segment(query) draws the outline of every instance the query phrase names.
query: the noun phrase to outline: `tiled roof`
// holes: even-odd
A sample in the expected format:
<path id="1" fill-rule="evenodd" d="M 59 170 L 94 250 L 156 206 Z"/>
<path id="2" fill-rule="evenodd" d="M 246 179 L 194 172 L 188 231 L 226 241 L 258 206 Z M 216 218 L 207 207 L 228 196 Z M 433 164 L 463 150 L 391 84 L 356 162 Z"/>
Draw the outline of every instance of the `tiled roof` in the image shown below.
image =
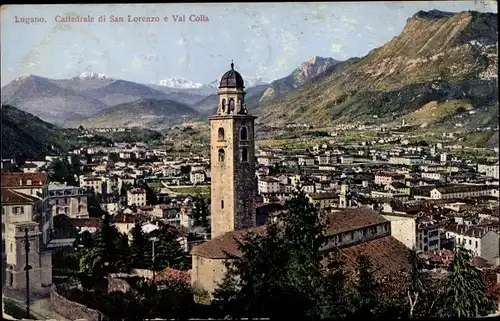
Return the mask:
<path id="1" fill-rule="evenodd" d="M 312 193 L 308 195 L 311 197 L 310 198 L 314 200 L 315 200 L 334 199 L 338 197 L 337 193 Z"/>
<path id="2" fill-rule="evenodd" d="M 37 173 L 3 173 L 1 176 L 1 186 L 4 187 L 12 187 L 12 188 L 28 186 L 35 187 L 39 186 L 43 186 L 47 184 L 48 178 L 48 174 L 45 172 L 39 172 Z M 31 181 L 31 185 L 27 185 L 28 181 Z"/>
<path id="3" fill-rule="evenodd" d="M 226 252 L 233 255 L 241 255 L 238 249 L 236 240 L 241 240 L 247 232 L 254 232 L 258 234 L 264 234 L 266 227 L 265 225 L 247 229 L 229 232 L 226 233 L 200 245 L 194 247 L 191 253 L 205 258 L 218 259 L 224 259 Z M 374 211 L 361 209 L 347 209 L 342 211 L 328 214 L 329 224 L 327 228 L 327 234 L 331 235 L 372 225 L 389 222 Z"/>
<path id="4" fill-rule="evenodd" d="M 327 214 L 328 223 L 327 226 L 327 234 L 331 235 L 347 231 L 354 230 L 364 227 L 389 222 L 376 212 L 372 210 L 368 209 L 356 209 L 347 209 L 340 211 L 334 212 Z"/>
<path id="5" fill-rule="evenodd" d="M 362 243 L 344 248 L 341 249 L 341 253 L 345 258 L 345 262 L 347 270 L 354 270 L 356 263 L 356 257 L 361 254 L 366 255 L 371 262 L 375 278 L 381 278 L 393 274 L 397 274 L 403 271 L 408 271 L 410 267 L 408 260 L 409 249 L 402 243 L 390 235 L 385 237 L 378 238 Z"/>
<path id="6" fill-rule="evenodd" d="M 73 223 L 75 227 L 80 228 L 78 227 L 94 228 L 98 228 L 100 223 L 100 219 L 96 218 L 70 218 L 71 222 Z"/>
<path id="7" fill-rule="evenodd" d="M 170 280 L 177 281 L 185 283 L 190 284 L 191 280 L 191 275 L 190 270 L 188 271 L 179 270 L 167 267 L 156 275 L 155 280 L 157 282 L 167 281 Z"/>
<path id="8" fill-rule="evenodd" d="M 16 204 L 31 204 L 40 200 L 36 197 L 21 193 L 15 191 L 7 188 L 2 188 L 1 191 L 1 202 L 3 205 Z"/>
<path id="9" fill-rule="evenodd" d="M 242 254 L 238 249 L 236 240 L 242 240 L 245 235 L 250 232 L 258 234 L 262 234 L 266 231 L 266 226 L 260 226 L 236 231 L 228 232 L 200 245 L 194 247 L 191 252 L 192 254 L 206 258 L 215 259 L 222 259 L 226 258 L 226 253 L 238 256 Z"/>

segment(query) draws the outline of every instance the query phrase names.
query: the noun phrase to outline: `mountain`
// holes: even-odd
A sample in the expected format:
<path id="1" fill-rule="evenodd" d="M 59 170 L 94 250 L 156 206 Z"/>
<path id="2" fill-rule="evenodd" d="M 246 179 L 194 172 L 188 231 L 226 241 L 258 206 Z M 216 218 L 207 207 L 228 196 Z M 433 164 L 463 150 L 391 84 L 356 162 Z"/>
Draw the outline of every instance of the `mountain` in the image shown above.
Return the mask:
<path id="1" fill-rule="evenodd" d="M 158 81 L 156 84 L 170 88 L 179 89 L 197 89 L 203 87 L 204 85 L 200 83 L 196 83 L 192 81 L 184 79 L 185 78 L 179 78 L 173 77 L 175 78 L 170 78 L 163 80 Z"/>
<path id="2" fill-rule="evenodd" d="M 17 78 L 2 88 L 1 95 L 2 104 L 9 104 L 35 115 L 46 121 L 58 123 L 68 119 L 77 118 L 94 113 L 106 107 L 101 101 L 94 99 L 68 87 L 62 87 L 51 79 L 34 75 L 30 75 Z"/>
<path id="3" fill-rule="evenodd" d="M 498 15 L 493 13 L 481 13 L 473 11 L 456 13 L 450 13 L 433 10 L 428 12 L 420 11 L 408 20 L 401 34 L 382 46 L 373 50 L 366 57 L 352 59 L 333 65 L 321 75 L 310 82 L 278 99 L 264 103 L 264 108 L 259 109 L 259 123 L 281 125 L 298 120 L 319 127 L 326 127 L 336 123 L 368 122 L 377 117 L 377 123 L 393 121 L 417 111 L 430 103 L 435 104 L 430 114 L 441 115 L 442 119 L 435 119 L 434 122 L 466 122 L 478 117 L 492 117 L 490 111 L 496 109 L 498 115 L 498 57 L 497 53 L 498 33 Z M 471 114 L 471 107 L 477 113 Z M 419 120 L 414 117 L 414 121 L 418 124 Z"/>
<path id="4" fill-rule="evenodd" d="M 86 128 L 113 127 L 137 127 L 160 128 L 168 126 L 174 123 L 192 119 L 197 117 L 198 113 L 189 106 L 172 100 L 143 99 L 135 101 L 116 105 L 100 112 L 99 113 L 81 121 L 69 123 L 71 127 L 77 127 L 81 125 Z"/>
<path id="5" fill-rule="evenodd" d="M 296 89 L 308 82 L 320 76 L 331 67 L 340 63 L 332 58 L 325 58 L 316 56 L 303 63 L 289 75 L 274 81 L 269 84 L 265 82 L 260 78 L 243 77 L 246 91 L 245 102 L 252 110 L 256 111 L 262 106 L 262 102 L 271 101 L 278 98 L 283 95 Z M 218 96 L 215 91 L 213 94 L 199 101 L 193 105 L 193 108 L 204 115 L 214 114 L 217 110 Z M 208 85 L 218 89 L 219 80 L 216 80 Z"/>
<path id="6" fill-rule="evenodd" d="M 150 87 L 146 85 L 124 80 L 115 80 L 110 83 L 102 87 L 91 89 L 84 91 L 85 96 L 91 97 L 104 103 L 108 106 L 113 106 L 134 101 L 141 99 L 155 99 L 159 100 L 168 98 L 166 94 Z"/>
<path id="7" fill-rule="evenodd" d="M 2 116 L 1 123 L 1 144 L 2 148 L 1 153 L 2 158 L 11 158 L 22 155 L 27 158 L 34 158 L 43 157 L 44 155 L 58 153 L 68 147 L 68 136 L 67 132 L 53 125 L 43 121 L 39 118 L 9 105 L 1 105 L 1 112 Z"/>
<path id="8" fill-rule="evenodd" d="M 269 87 L 263 95 L 260 101 L 267 101 L 275 99 L 289 92 L 290 92 L 303 85 L 307 82 L 319 76 L 333 66 L 334 66 L 340 62 L 332 58 L 327 58 L 316 56 L 304 62 L 288 76 L 274 81 L 270 85 Z"/>

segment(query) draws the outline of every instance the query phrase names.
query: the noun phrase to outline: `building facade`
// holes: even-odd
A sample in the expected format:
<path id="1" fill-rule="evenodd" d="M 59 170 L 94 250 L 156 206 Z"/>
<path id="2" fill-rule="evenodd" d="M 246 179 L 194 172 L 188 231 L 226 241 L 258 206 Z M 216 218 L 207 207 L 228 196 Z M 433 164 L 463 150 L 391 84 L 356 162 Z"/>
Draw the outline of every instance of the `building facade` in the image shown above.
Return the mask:
<path id="1" fill-rule="evenodd" d="M 85 188 L 70 186 L 65 184 L 51 183 L 49 186 L 49 204 L 53 216 L 64 214 L 71 218 L 88 218 L 89 216 L 87 205 L 87 193 Z"/>
<path id="2" fill-rule="evenodd" d="M 30 288 L 36 292 L 48 290 L 52 282 L 51 252 L 45 248 L 50 240 L 50 234 L 53 227 L 53 219 L 48 200 L 48 173 L 2 173 L 1 199 L 2 211 L 2 251 L 5 256 L 6 286 L 13 289 L 26 289 L 26 276 L 25 271 L 26 263 L 31 267 L 29 277 Z M 28 230 L 28 239 L 29 245 L 28 262 L 26 262 L 25 231 Z"/>

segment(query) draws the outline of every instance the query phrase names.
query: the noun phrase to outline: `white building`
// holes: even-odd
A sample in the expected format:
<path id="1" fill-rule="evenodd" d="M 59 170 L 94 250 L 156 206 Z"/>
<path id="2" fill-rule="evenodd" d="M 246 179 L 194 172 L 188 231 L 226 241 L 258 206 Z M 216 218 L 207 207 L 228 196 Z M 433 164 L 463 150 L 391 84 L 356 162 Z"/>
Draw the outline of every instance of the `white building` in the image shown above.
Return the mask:
<path id="1" fill-rule="evenodd" d="M 53 216 L 57 215 L 64 214 L 71 218 L 88 218 L 89 216 L 87 205 L 87 194 L 85 188 L 76 187 L 58 183 L 50 183 L 48 190 L 49 194 L 48 198 L 49 202 L 49 206 L 51 206 Z"/>
<path id="2" fill-rule="evenodd" d="M 460 185 L 458 186 L 442 187 L 431 190 L 430 195 L 431 199 L 460 199 L 474 197 L 492 196 L 495 194 L 492 192 L 495 188 L 494 187 L 485 185 Z"/>
<path id="3" fill-rule="evenodd" d="M 411 215 L 395 213 L 381 213 L 384 218 L 391 222 L 391 235 L 407 246 L 410 249 L 414 249 L 417 251 L 421 251 L 425 252 L 430 251 L 439 250 L 441 246 L 440 241 L 441 235 L 440 228 L 431 221 L 427 222 L 423 221 L 419 222 L 419 218 Z"/>
<path id="4" fill-rule="evenodd" d="M 486 229 L 476 226 L 454 225 L 445 228 L 446 237 L 449 239 L 453 239 L 455 244 L 461 244 L 475 255 L 483 258 L 487 260 L 492 260 L 500 255 L 499 252 L 500 239 L 498 231 L 495 231 L 491 229 Z"/>
<path id="5" fill-rule="evenodd" d="M 258 192 L 259 194 L 268 193 L 277 193 L 281 191 L 280 185 L 280 181 L 277 179 L 273 177 L 263 177 L 259 179 L 258 180 Z"/>
<path id="6" fill-rule="evenodd" d="M 128 190 L 127 193 L 127 205 L 130 206 L 134 205 L 138 206 L 142 206 L 146 205 L 147 200 L 146 199 L 146 192 L 147 191 L 142 188 L 133 188 L 135 189 Z"/>

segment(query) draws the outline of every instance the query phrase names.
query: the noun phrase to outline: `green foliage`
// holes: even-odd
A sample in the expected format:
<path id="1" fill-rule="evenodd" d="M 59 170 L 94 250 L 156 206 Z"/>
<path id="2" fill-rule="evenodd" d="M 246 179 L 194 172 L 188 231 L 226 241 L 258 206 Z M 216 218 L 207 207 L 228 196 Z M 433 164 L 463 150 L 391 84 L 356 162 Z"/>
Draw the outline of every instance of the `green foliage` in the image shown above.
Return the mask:
<path id="1" fill-rule="evenodd" d="M 146 252 L 149 245 L 150 245 L 142 229 L 142 224 L 137 221 L 131 231 L 132 238 L 131 247 L 130 245 L 131 251 L 131 256 L 132 266 L 136 268 L 143 268 L 147 265 L 146 256 Z"/>
<path id="2" fill-rule="evenodd" d="M 87 189 L 87 206 L 88 212 L 90 217 L 97 218 L 102 218 L 102 216 L 107 215 L 106 211 L 102 209 L 101 204 L 102 199 L 102 195 L 96 193 L 94 189 L 90 188 L 91 189 Z"/>
<path id="3" fill-rule="evenodd" d="M 48 123 L 33 115 L 20 110 L 13 106 L 1 104 L 1 143 L 2 149 L 1 154 L 3 159 L 22 155 L 28 159 L 38 158 L 50 154 L 59 154 L 68 150 L 72 145 L 76 143 L 78 133 L 73 130 L 60 128 Z"/>
<path id="4" fill-rule="evenodd" d="M 189 269 L 191 260 L 188 255 L 181 246 L 179 242 L 175 239 L 173 234 L 169 231 L 167 227 L 163 227 L 148 234 L 149 239 L 155 237 L 159 240 L 155 242 L 155 253 L 154 264 L 151 259 L 148 264 L 150 269 L 154 269 L 156 271 L 161 271 L 167 267 L 184 270 Z M 151 258 L 152 256 L 152 247 L 146 249 L 145 253 Z"/>
<path id="5" fill-rule="evenodd" d="M 479 316 L 485 301 L 485 286 L 482 272 L 471 265 L 469 251 L 461 246 L 457 246 L 455 253 L 455 257 L 450 268 L 450 273 L 447 279 L 447 288 L 444 303 L 443 315 L 447 317 L 458 318 L 471 318 Z"/>
<path id="6" fill-rule="evenodd" d="M 195 197 L 195 207 L 193 215 L 194 219 L 194 226 L 200 226 L 204 228 L 208 228 L 208 219 L 209 211 L 207 202 L 205 198 L 198 193 Z"/>
<path id="7" fill-rule="evenodd" d="M 128 238 L 125 234 L 119 233 L 116 227 L 110 221 L 109 215 L 104 215 L 99 228 L 97 232 L 93 235 L 90 247 L 82 247 L 78 248 L 78 255 L 80 264 L 80 271 L 96 279 L 104 278 L 108 273 L 123 272 L 127 272 L 131 269 L 130 262 L 130 250 L 128 244 Z"/>
<path id="8" fill-rule="evenodd" d="M 72 157 L 71 165 L 68 160 L 67 156 L 64 156 L 60 159 L 56 159 L 50 164 L 49 169 L 52 173 L 50 178 L 52 182 L 53 181 L 62 183 L 66 182 L 69 185 L 78 186 L 77 177 L 83 173 L 80 168 L 80 164 L 77 157 Z"/>

